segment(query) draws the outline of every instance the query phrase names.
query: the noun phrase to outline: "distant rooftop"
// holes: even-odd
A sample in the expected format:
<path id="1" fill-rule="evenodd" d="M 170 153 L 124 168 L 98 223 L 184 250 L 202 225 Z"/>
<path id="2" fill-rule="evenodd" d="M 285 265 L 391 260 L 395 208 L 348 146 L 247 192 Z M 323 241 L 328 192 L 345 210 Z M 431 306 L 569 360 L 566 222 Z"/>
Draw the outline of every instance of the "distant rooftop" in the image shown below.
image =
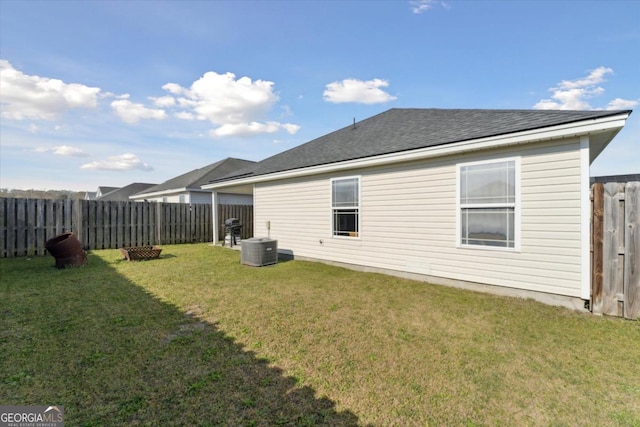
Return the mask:
<path id="1" fill-rule="evenodd" d="M 98 198 L 97 200 L 104 201 L 129 201 L 129 196 L 137 193 L 155 185 L 150 183 L 133 183 L 126 186 L 112 191 Z"/>
<path id="2" fill-rule="evenodd" d="M 596 183 L 610 183 L 614 182 L 621 183 L 632 182 L 636 182 L 636 181 L 640 182 L 640 173 L 634 174 L 614 175 L 605 176 L 591 177 L 590 180 L 591 184 Z"/>
<path id="3" fill-rule="evenodd" d="M 145 189 L 139 192 L 136 196 L 141 196 L 165 191 L 187 189 L 200 189 L 200 186 L 214 180 L 241 169 L 253 166 L 256 162 L 241 159 L 231 158 L 226 158 L 210 165 L 197 169 L 188 172 L 170 179 L 162 183 Z"/>

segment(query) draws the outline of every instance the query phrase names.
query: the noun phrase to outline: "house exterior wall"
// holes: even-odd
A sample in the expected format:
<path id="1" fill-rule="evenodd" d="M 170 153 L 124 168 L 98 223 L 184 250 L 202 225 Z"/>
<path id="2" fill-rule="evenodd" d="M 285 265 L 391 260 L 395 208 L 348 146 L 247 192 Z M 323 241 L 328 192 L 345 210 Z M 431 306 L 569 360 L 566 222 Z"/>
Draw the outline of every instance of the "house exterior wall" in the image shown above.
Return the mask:
<path id="1" fill-rule="evenodd" d="M 180 196 L 184 196 L 184 199 L 183 203 L 202 204 L 212 204 L 212 196 L 211 192 L 181 192 L 179 193 L 172 193 L 165 196 L 150 197 L 145 200 L 152 202 L 181 203 Z M 253 195 L 251 195 L 219 193 L 218 196 L 218 204 L 244 205 L 253 205 Z"/>
<path id="2" fill-rule="evenodd" d="M 170 203 L 181 203 L 180 198 L 181 195 L 184 196 L 184 203 L 190 203 L 190 194 L 187 192 L 181 192 L 179 193 L 172 193 L 165 196 L 161 196 L 149 197 L 145 199 L 150 202 L 154 202 L 163 203 L 161 202 Z M 209 203 L 211 203 L 209 196 Z"/>
<path id="3" fill-rule="evenodd" d="M 279 250 L 290 251 L 296 256 L 445 278 L 455 280 L 508 287 L 574 297 L 581 296 L 581 176 L 580 141 L 576 139 L 526 145 L 518 148 L 501 149 L 372 168 L 348 170 L 342 173 L 258 183 L 254 187 L 254 228 L 256 236 L 267 236 L 266 221 L 270 222 L 270 237 L 278 240 Z M 456 235 L 456 209 L 457 163 L 513 157 L 520 158 L 520 247 L 519 251 L 458 247 Z M 342 176 L 360 176 L 360 236 L 356 238 L 333 237 L 331 221 L 331 193 L 330 180 Z"/>
<path id="4" fill-rule="evenodd" d="M 236 194 L 218 193 L 218 197 L 219 199 L 218 203 L 225 205 L 253 205 L 253 195 Z M 211 203 L 211 194 L 208 193 L 209 203 Z"/>
<path id="5" fill-rule="evenodd" d="M 209 192 L 190 192 L 188 196 L 186 198 L 185 203 L 200 204 L 211 204 L 212 202 L 211 193 Z"/>

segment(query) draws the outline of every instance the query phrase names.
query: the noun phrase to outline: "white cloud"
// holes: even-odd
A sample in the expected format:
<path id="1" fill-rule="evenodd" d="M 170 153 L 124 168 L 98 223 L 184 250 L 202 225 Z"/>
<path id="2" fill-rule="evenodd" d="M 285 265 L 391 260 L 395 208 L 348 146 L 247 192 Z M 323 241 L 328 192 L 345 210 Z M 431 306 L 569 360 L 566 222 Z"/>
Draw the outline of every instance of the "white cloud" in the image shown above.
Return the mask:
<path id="1" fill-rule="evenodd" d="M 187 120 L 196 120 L 197 118 L 193 113 L 182 111 L 175 113 L 175 117 L 180 119 Z"/>
<path id="2" fill-rule="evenodd" d="M 79 148 L 65 145 L 54 147 L 54 154 L 59 155 L 65 156 L 82 157 L 86 157 L 89 155 Z"/>
<path id="3" fill-rule="evenodd" d="M 68 110 L 78 108 L 96 108 L 100 88 L 87 86 L 75 83 L 66 83 L 60 80 L 25 74 L 15 68 L 6 60 L 0 60 L 0 93 L 2 93 L 2 117 L 11 120 L 22 120 L 26 119 L 43 120 L 54 120 Z"/>
<path id="4" fill-rule="evenodd" d="M 282 129 L 290 132 L 293 128 L 296 132 L 299 127 L 295 125 L 272 122 L 263 122 L 279 98 L 273 89 L 274 83 L 269 81 L 259 80 L 254 81 L 248 77 L 236 78 L 235 74 L 231 73 L 219 74 L 210 70 L 197 80 L 188 89 L 175 83 L 167 83 L 162 88 L 176 97 L 177 107 L 184 110 L 173 114 L 178 118 L 189 120 L 207 120 L 218 127 L 208 133 L 213 136 L 243 136 L 277 132 Z"/>
<path id="5" fill-rule="evenodd" d="M 77 157 L 88 157 L 88 154 L 81 149 L 77 147 L 63 145 L 49 148 L 45 147 L 39 147 L 32 150 L 32 151 L 40 153 L 46 153 L 51 152 L 56 155 L 64 156 Z"/>
<path id="6" fill-rule="evenodd" d="M 287 124 L 283 124 L 280 126 L 288 132 L 288 133 L 292 135 L 298 132 L 300 128 L 300 126 L 294 124 L 286 123 Z"/>
<path id="7" fill-rule="evenodd" d="M 327 84 L 323 96 L 325 101 L 335 103 L 355 103 L 372 104 L 383 103 L 395 100 L 395 97 L 380 89 L 382 87 L 387 87 L 388 83 L 386 80 L 376 79 L 365 81 L 354 79 L 346 79 L 340 82 L 338 81 Z"/>
<path id="8" fill-rule="evenodd" d="M 218 127 L 210 131 L 210 135 L 215 137 L 236 136 L 248 136 L 268 133 L 268 134 L 277 132 L 281 130 L 285 130 L 290 134 L 295 134 L 300 128 L 300 126 L 292 124 L 283 124 L 271 121 L 266 123 L 253 122 L 247 123 L 229 123 Z"/>
<path id="9" fill-rule="evenodd" d="M 155 105 L 159 107 L 171 107 L 175 105 L 176 105 L 176 101 L 174 97 L 170 96 L 164 96 L 160 97 L 150 97 L 150 99 L 154 104 Z"/>
<path id="10" fill-rule="evenodd" d="M 161 87 L 163 89 L 171 93 L 176 94 L 181 94 L 183 90 L 183 89 L 180 85 L 173 83 L 168 83 Z"/>
<path id="11" fill-rule="evenodd" d="M 183 103 L 192 107 L 196 114 L 206 118 L 214 124 L 241 123 L 246 123 L 260 118 L 269 111 L 279 98 L 273 91 L 273 82 L 259 80 L 253 81 L 247 77 L 242 77 L 236 80 L 233 73 L 218 74 L 214 72 L 207 72 L 199 79 L 193 83 L 189 89 L 182 88 L 180 94 L 184 95 Z M 170 91 L 177 94 L 175 87 L 171 86 Z"/>
<path id="12" fill-rule="evenodd" d="M 291 109 L 288 105 L 284 105 L 280 107 L 281 111 L 280 117 L 289 117 L 293 115 L 293 113 Z"/>
<path id="13" fill-rule="evenodd" d="M 606 110 L 615 110 L 630 109 L 636 106 L 640 103 L 640 100 L 628 100 L 617 98 L 608 103 Z"/>
<path id="14" fill-rule="evenodd" d="M 591 71 L 589 75 L 585 78 L 579 79 L 572 81 L 563 80 L 559 85 L 560 89 L 568 90 L 580 88 L 591 87 L 601 83 L 605 81 L 605 74 L 613 74 L 613 70 L 610 68 L 601 66 Z"/>
<path id="15" fill-rule="evenodd" d="M 81 166 L 82 169 L 91 170 L 123 171 L 138 170 L 149 171 L 154 169 L 150 165 L 141 161 L 135 154 L 130 153 L 126 153 L 118 156 L 109 156 L 106 160 L 90 162 Z"/>
<path id="16" fill-rule="evenodd" d="M 124 121 L 132 124 L 136 123 L 142 119 L 149 119 L 162 120 L 167 118 L 167 115 L 165 111 L 161 109 L 153 109 L 145 107 L 143 104 L 138 103 L 134 103 L 127 99 L 119 99 L 114 101 L 110 104 L 120 118 Z"/>
<path id="17" fill-rule="evenodd" d="M 611 68 L 601 66 L 591 71 L 588 76 L 574 80 L 564 80 L 559 83 L 557 87 L 553 87 L 549 89 L 552 94 L 550 99 L 545 99 L 541 100 L 533 106 L 534 109 L 581 110 L 585 110 L 598 109 L 592 107 L 587 100 L 603 95 L 605 90 L 600 84 L 606 81 L 605 76 L 614 72 Z M 636 101 L 617 98 L 608 104 L 607 109 L 620 109 L 633 107 L 639 103 Z"/>
<path id="18" fill-rule="evenodd" d="M 435 0 L 412 0 L 409 2 L 412 12 L 415 14 L 420 14 L 425 12 L 431 9 L 436 5 L 440 4 L 444 9 L 449 7 L 447 3 L 443 1 Z"/>

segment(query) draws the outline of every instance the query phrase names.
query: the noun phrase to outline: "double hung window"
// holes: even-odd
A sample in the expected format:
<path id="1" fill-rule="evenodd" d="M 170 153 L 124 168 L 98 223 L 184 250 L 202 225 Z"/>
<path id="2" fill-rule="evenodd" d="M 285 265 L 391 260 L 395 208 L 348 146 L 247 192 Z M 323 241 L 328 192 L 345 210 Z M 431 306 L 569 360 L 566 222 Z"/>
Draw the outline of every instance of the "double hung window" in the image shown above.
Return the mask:
<path id="1" fill-rule="evenodd" d="M 496 161 L 462 164 L 458 166 L 459 196 L 459 224 L 460 236 L 459 245 L 464 246 L 477 246 L 507 248 L 518 248 L 518 217 L 519 191 L 518 187 L 519 179 L 519 159 L 507 159 Z"/>
<path id="2" fill-rule="evenodd" d="M 333 236 L 353 237 L 359 237 L 360 213 L 360 177 L 347 177 L 349 178 L 331 179 L 332 223 L 332 232 Z"/>

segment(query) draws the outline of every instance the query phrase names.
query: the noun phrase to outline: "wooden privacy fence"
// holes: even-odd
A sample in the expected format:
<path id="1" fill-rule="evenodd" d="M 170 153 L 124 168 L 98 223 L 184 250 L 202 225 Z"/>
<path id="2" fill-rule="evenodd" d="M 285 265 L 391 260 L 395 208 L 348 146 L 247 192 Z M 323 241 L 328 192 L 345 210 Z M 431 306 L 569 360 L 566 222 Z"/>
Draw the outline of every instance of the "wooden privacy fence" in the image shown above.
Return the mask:
<path id="1" fill-rule="evenodd" d="M 593 313 L 617 316 L 633 319 L 640 319 L 640 182 L 629 182 L 625 183 L 596 183 L 591 186 L 592 202 L 592 231 L 591 235 L 592 265 L 592 296 L 591 307 Z"/>
<path id="2" fill-rule="evenodd" d="M 71 200 L 0 198 L 0 257 L 7 257 L 45 255 L 45 241 L 67 231 L 73 232 L 87 249 L 112 249 L 128 246 L 137 246 L 202 242 L 211 242 L 213 233 L 211 204 L 180 204 L 166 203 Z"/>

